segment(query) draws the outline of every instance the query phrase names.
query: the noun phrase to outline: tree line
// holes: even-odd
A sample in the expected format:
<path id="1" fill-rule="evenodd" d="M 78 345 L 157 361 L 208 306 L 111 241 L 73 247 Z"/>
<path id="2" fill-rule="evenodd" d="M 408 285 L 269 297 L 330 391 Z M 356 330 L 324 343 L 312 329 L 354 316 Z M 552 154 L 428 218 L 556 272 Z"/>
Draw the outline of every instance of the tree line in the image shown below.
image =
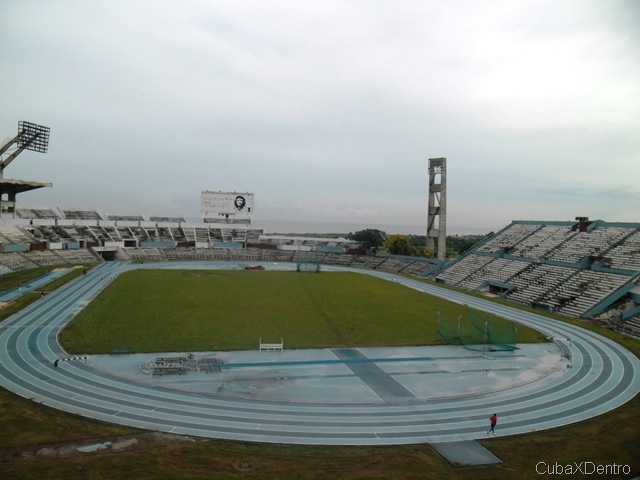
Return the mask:
<path id="1" fill-rule="evenodd" d="M 361 249 L 363 254 L 375 255 L 377 253 L 387 253 L 397 255 L 415 256 L 431 258 L 435 257 L 435 252 L 427 248 L 426 235 L 409 235 L 393 234 L 389 235 L 385 232 L 377 229 L 366 229 L 347 234 L 347 238 L 361 243 Z M 447 258 L 454 258 L 465 252 L 484 239 L 488 235 L 468 235 L 460 236 L 456 235 L 454 236 L 447 236 L 446 242 L 447 254 Z"/>

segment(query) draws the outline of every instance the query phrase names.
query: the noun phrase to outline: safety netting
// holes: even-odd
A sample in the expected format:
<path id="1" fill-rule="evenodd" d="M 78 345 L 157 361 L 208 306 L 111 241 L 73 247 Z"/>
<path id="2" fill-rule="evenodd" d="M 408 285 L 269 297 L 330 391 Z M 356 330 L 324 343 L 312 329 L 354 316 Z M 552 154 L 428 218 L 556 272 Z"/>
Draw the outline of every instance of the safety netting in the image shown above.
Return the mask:
<path id="1" fill-rule="evenodd" d="M 320 256 L 311 254 L 307 254 L 300 257 L 297 263 L 297 272 L 321 272 Z"/>
<path id="2" fill-rule="evenodd" d="M 461 315 L 454 319 L 448 319 L 442 312 L 438 312 L 438 334 L 449 344 L 462 346 L 470 350 L 479 351 L 511 351 L 516 349 L 516 339 L 517 327 L 512 323 L 506 320 L 497 318 L 490 314 L 470 310 L 465 318 Z"/>

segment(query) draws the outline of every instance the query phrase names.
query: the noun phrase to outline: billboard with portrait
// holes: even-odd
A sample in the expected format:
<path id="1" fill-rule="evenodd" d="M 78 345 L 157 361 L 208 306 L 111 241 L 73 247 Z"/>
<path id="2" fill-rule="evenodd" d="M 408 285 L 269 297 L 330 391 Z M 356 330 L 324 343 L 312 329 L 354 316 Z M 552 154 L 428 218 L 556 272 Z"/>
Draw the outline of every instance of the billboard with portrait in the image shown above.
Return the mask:
<path id="1" fill-rule="evenodd" d="M 250 223 L 253 210 L 253 200 L 254 194 L 246 192 L 223 192 L 203 191 L 201 194 L 201 210 L 207 222 L 238 223 Z"/>

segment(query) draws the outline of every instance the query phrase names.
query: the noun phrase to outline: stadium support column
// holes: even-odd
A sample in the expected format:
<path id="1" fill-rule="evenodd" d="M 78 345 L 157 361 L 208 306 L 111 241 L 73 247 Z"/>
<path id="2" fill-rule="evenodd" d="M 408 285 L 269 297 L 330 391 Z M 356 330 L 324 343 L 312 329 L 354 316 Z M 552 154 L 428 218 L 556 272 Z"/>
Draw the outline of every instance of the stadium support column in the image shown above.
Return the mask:
<path id="1" fill-rule="evenodd" d="M 437 260 L 445 260 L 446 256 L 446 158 L 430 158 L 428 165 L 429 186 L 428 203 L 427 228 L 427 248 L 436 253 Z"/>

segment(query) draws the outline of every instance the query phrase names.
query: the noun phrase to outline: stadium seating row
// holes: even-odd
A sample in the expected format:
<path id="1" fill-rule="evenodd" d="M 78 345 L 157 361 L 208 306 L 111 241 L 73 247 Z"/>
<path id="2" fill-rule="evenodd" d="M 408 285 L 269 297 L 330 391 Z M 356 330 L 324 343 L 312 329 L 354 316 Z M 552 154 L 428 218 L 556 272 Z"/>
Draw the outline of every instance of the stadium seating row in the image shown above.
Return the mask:
<path id="1" fill-rule="evenodd" d="M 75 250 L 34 250 L 26 252 L 16 252 L 0 253 L 0 272 L 4 273 L 43 266 L 77 264 L 101 262 L 102 258 L 87 249 L 79 249 Z"/>
<path id="2" fill-rule="evenodd" d="M 546 224 L 542 222 L 514 222 L 497 234 L 430 276 L 433 280 L 467 289 L 489 291 L 499 294 L 504 298 L 527 305 L 531 305 L 569 316 L 580 317 L 590 313 L 594 314 L 607 298 L 615 297 L 615 293 L 640 281 L 640 224 L 613 224 L 597 221 L 581 224 L 570 222 L 557 222 Z"/>
<path id="3" fill-rule="evenodd" d="M 617 245 L 607 252 L 607 256 L 611 259 L 611 266 L 615 268 L 635 270 L 640 271 L 640 231 L 637 231 L 627 237 L 623 243 Z"/>
<path id="4" fill-rule="evenodd" d="M 207 261 L 218 260 L 223 261 L 290 262 L 297 263 L 309 252 L 249 248 L 245 249 L 209 248 L 196 248 L 192 247 L 182 248 L 149 248 L 133 247 L 120 250 L 132 261 L 194 260 L 199 261 Z M 89 263 L 103 260 L 89 249 L 77 249 L 73 250 L 50 250 L 4 253 L 0 253 L 0 270 L 9 271 L 14 271 L 38 266 L 80 263 Z M 434 267 L 432 263 L 419 258 L 415 260 L 328 253 L 315 254 L 321 264 L 349 266 L 357 268 L 367 268 L 395 272 L 401 272 L 415 274 L 423 273 Z"/>
<path id="5" fill-rule="evenodd" d="M 530 234 L 541 228 L 541 225 L 517 224 L 511 224 L 511 225 L 495 236 L 490 239 L 477 249 L 481 252 L 494 253 L 506 248 L 512 247 Z"/>
<path id="6" fill-rule="evenodd" d="M 621 332 L 637 337 L 640 337 L 640 317 L 632 317 L 626 321 L 622 324 L 617 326 L 616 329 Z"/>
<path id="7" fill-rule="evenodd" d="M 257 229 L 244 229 L 237 227 L 230 228 L 214 227 L 194 227 L 182 226 L 178 227 L 106 225 L 30 225 L 25 227 L 11 226 L 3 226 L 0 230 L 0 243 L 12 244 L 51 243 L 58 244 L 77 243 L 83 246 L 102 246 L 112 243 L 124 244 L 122 246 L 137 246 L 145 242 L 169 242 L 173 244 L 209 244 L 218 242 L 257 243 L 263 230 Z"/>
<path id="8" fill-rule="evenodd" d="M 629 280 L 628 276 L 585 270 L 581 270 L 567 280 L 552 290 L 544 297 L 538 300 L 539 304 L 550 305 L 556 312 L 572 316 L 580 316 L 602 301 L 606 297 L 624 285 Z"/>
<path id="9" fill-rule="evenodd" d="M 630 234 L 629 229 L 610 227 L 605 228 L 598 228 L 590 232 L 583 232 L 577 233 L 550 251 L 544 258 L 551 260 L 555 260 L 570 263 L 575 263 L 586 257 L 593 256 L 602 256 L 610 249 L 612 245 L 617 245 L 619 240 Z"/>

